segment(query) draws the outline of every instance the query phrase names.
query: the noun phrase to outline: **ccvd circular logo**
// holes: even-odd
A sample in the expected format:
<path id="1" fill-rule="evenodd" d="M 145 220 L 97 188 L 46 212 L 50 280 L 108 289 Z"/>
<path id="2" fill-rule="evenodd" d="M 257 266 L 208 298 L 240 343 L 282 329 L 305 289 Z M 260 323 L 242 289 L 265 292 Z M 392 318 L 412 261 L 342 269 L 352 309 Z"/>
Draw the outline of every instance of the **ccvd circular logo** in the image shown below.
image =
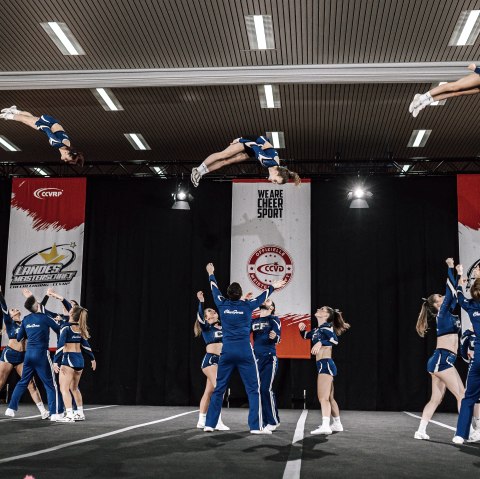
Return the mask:
<path id="1" fill-rule="evenodd" d="M 281 247 L 274 245 L 265 245 L 253 252 L 248 261 L 247 266 L 247 274 L 254 285 L 260 289 L 265 289 L 274 282 L 283 279 L 287 281 L 284 287 L 288 285 L 293 275 L 294 267 L 291 257 L 286 250 Z"/>

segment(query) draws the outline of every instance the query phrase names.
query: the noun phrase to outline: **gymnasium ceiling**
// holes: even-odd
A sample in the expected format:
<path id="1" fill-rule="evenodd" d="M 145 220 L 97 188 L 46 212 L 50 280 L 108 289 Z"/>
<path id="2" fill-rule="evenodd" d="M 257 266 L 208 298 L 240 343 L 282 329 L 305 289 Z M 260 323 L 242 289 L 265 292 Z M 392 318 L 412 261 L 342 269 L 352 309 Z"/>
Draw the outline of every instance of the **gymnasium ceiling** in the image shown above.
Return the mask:
<path id="1" fill-rule="evenodd" d="M 73 141 L 85 152 L 88 164 L 107 162 L 160 162 L 168 175 L 186 170 L 212 152 L 225 148 L 237 135 L 284 131 L 286 148 L 279 150 L 292 169 L 309 174 L 322 173 L 328 164 L 347 162 L 351 165 L 386 159 L 404 164 L 420 157 L 435 161 L 474 160 L 480 152 L 480 95 L 447 100 L 446 105 L 429 107 L 414 120 L 407 110 L 414 93 L 427 91 L 435 81 L 460 78 L 467 63 L 480 58 L 480 38 L 473 46 L 448 46 L 449 40 L 461 11 L 480 8 L 480 1 L 421 0 L 230 0 L 65 0 L 12 0 L 0 18 L 0 106 L 16 105 L 37 114 L 48 113 L 60 119 Z M 18 152 L 0 151 L 0 162 L 29 163 L 57 161 L 57 155 L 40 133 L 15 122 L 0 121 L 0 133 L 22 149 Z M 253 14 L 272 15 L 275 50 L 250 50 L 244 16 Z M 39 24 L 50 21 L 65 22 L 86 53 L 82 56 L 64 56 Z M 124 111 L 105 111 L 89 88 L 117 86 L 120 78 L 122 87 L 112 88 Z M 258 88 L 266 79 L 279 87 L 281 108 L 261 109 Z M 413 129 L 433 130 L 424 148 L 407 148 Z M 122 134 L 129 132 L 141 133 L 152 149 L 148 151 L 135 151 Z M 370 71 L 387 66 L 385 77 L 361 77 L 358 68 L 369 67 Z M 88 88 L 79 88 L 78 74 L 92 73 Z M 413 64 L 405 78 L 398 74 L 406 64 Z M 275 66 L 282 66 L 288 77 L 278 76 Z M 255 166 L 244 165 L 239 172 L 257 171 Z M 58 89 L 52 89 L 46 78 L 57 80 Z M 303 75 L 305 64 L 312 68 L 308 77 Z M 173 71 L 177 79 L 162 80 Z M 325 74 L 341 72 L 341 78 Z M 242 74 L 247 71 L 250 76 L 244 82 Z"/>

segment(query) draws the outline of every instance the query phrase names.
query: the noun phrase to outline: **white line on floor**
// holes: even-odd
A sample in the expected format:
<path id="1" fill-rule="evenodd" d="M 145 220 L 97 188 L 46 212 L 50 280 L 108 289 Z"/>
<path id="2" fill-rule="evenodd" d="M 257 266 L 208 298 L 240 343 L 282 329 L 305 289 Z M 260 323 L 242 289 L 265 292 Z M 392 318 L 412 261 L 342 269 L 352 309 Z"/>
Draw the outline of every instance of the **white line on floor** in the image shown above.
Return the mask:
<path id="1" fill-rule="evenodd" d="M 434 420 L 430 420 L 429 422 L 435 424 L 453 431 L 456 431 L 456 428 L 453 427 L 442 423 Z M 421 420 L 421 416 L 416 415 L 412 413 L 406 411 L 402 411 L 406 414 L 410 416 Z"/>
<path id="2" fill-rule="evenodd" d="M 0 464 L 14 461 L 30 457 L 53 452 L 65 448 L 101 439 L 139 428 L 148 426 L 164 422 L 184 416 L 199 411 L 197 410 L 190 411 L 172 416 L 158 420 L 127 427 L 99 435 L 55 446 L 45 449 L 8 458 L 0 459 Z M 72 427 L 67 425 L 65 428 Z"/>
<path id="3" fill-rule="evenodd" d="M 304 429 L 308 410 L 303 410 L 297 423 L 288 460 L 285 469 L 283 476 L 283 479 L 300 479 L 301 463 L 301 456 L 296 459 L 292 459 L 296 457 L 301 454 L 302 444 L 300 443 L 304 437 Z"/>

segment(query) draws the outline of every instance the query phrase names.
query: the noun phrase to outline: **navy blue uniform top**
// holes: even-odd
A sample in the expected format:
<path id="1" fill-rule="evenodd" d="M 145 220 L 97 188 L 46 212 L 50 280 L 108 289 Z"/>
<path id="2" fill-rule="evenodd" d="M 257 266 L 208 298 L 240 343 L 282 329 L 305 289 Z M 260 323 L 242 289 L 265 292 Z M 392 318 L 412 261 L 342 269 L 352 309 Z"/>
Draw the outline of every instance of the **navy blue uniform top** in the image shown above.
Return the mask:
<path id="1" fill-rule="evenodd" d="M 214 343 L 221 343 L 222 341 L 223 335 L 221 326 L 215 326 L 215 324 L 210 324 L 204 319 L 203 303 L 199 301 L 197 316 L 197 319 L 200 325 L 202 332 L 202 336 L 206 344 L 206 345 Z"/>
<path id="2" fill-rule="evenodd" d="M 64 130 L 60 130 L 53 133 L 51 129 L 55 124 L 59 124 L 56 119 L 49 115 L 42 115 L 39 119 L 35 124 L 38 130 L 42 131 L 46 135 L 51 146 L 55 148 L 60 148 L 68 145 L 64 144 L 64 140 L 69 141 L 71 140 Z"/>
<path id="3" fill-rule="evenodd" d="M 59 364 L 61 363 L 65 344 L 71 343 L 80 344 L 82 349 L 89 357 L 92 361 L 96 359 L 95 358 L 88 340 L 82 337 L 81 333 L 72 330 L 71 326 L 76 325 L 78 326 L 78 323 L 70 323 L 61 329 L 60 337 L 58 343 L 56 352 L 53 361 Z"/>
<path id="4" fill-rule="evenodd" d="M 261 164 L 263 166 L 267 168 L 270 167 L 279 166 L 280 162 L 278 153 L 273 147 L 264 149 L 261 147 L 266 143 L 271 143 L 270 139 L 261 136 L 254 140 L 243 137 L 239 138 L 239 142 L 243 144 L 252 151 L 256 158 Z"/>
<path id="5" fill-rule="evenodd" d="M 474 332 L 476 336 L 480 336 L 480 302 L 475 301 L 472 299 L 466 299 L 464 295 L 462 286 L 459 284 L 457 287 L 457 294 L 458 302 L 460 305 L 468 314 L 473 327 Z M 480 342 L 476 342 L 476 347 L 480 349 L 479 346 Z"/>
<path id="6" fill-rule="evenodd" d="M 437 337 L 450 334 L 461 334 L 461 325 L 460 318 L 456 315 L 452 313 L 457 304 L 457 297 L 456 290 L 458 282 L 458 278 L 455 277 L 454 268 L 448 268 L 448 274 L 446 284 L 446 291 L 444 299 L 436 318 L 436 327 Z"/>
<path id="7" fill-rule="evenodd" d="M 62 328 L 67 323 L 68 323 L 70 318 L 68 314 L 67 315 L 63 314 L 57 314 L 49 311 L 45 309 L 45 307 L 48 301 L 49 297 L 48 295 L 45 295 L 40 304 L 43 308 L 43 311 L 50 317 L 59 323 Z M 70 302 L 64 298 L 63 298 L 61 302 L 67 311 L 68 313 L 72 308 L 72 306 Z M 58 321 L 55 319 L 58 316 L 62 319 Z"/>
<path id="8" fill-rule="evenodd" d="M 468 355 L 474 356 L 474 350 L 476 337 L 473 331 L 466 329 L 462 335 L 460 341 L 460 354 L 463 359 L 468 363 L 469 363 L 471 359 Z"/>
<path id="9" fill-rule="evenodd" d="M 254 345 L 254 350 L 256 354 L 271 354 L 276 355 L 276 344 L 280 343 L 281 329 L 281 321 L 277 316 L 272 315 L 265 317 L 260 317 L 253 320 L 251 325 L 251 329 L 253 333 Z M 269 339 L 269 334 L 272 330 L 276 333 L 276 337 L 273 339 Z"/>
<path id="10" fill-rule="evenodd" d="M 20 323 L 14 322 L 10 315 L 4 298 L 2 293 L 0 291 L 0 303 L 2 311 L 3 320 L 6 330 L 9 339 L 16 339 L 18 331 L 19 331 Z"/>
<path id="11" fill-rule="evenodd" d="M 338 344 L 338 338 L 334 330 L 332 323 L 326 322 L 310 331 L 300 331 L 300 335 L 301 335 L 303 339 L 312 339 L 312 346 L 319 342 L 321 342 L 322 346 L 332 346 Z"/>
<path id="12" fill-rule="evenodd" d="M 256 298 L 249 300 L 231 300 L 224 297 L 219 289 L 214 275 L 210 275 L 209 278 L 214 301 L 218 308 L 219 313 L 222 326 L 223 336 L 223 341 L 224 345 L 233 341 L 241 341 L 250 344 L 250 335 L 252 315 L 253 311 L 266 301 L 266 300 L 275 289 L 271 286 Z"/>
<path id="13" fill-rule="evenodd" d="M 17 341 L 21 341 L 28 338 L 27 349 L 43 349 L 47 350 L 49 345 L 49 330 L 51 329 L 58 334 L 60 332 L 60 328 L 59 324 L 49 317 L 47 314 L 39 312 L 40 313 L 32 313 L 24 317 L 17 334 Z"/>

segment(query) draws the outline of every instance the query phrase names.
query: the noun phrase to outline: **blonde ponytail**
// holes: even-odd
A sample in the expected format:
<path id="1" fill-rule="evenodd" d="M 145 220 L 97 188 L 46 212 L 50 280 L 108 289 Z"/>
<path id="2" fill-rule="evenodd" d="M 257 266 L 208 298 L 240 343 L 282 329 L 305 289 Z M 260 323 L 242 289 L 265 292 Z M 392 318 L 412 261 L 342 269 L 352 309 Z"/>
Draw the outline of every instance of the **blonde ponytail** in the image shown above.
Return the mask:
<path id="1" fill-rule="evenodd" d="M 90 335 L 87 323 L 88 317 L 88 311 L 80 306 L 74 306 L 72 309 L 72 318 L 74 322 L 78 322 L 79 327 L 81 335 L 84 339 L 89 339 Z"/>
<path id="2" fill-rule="evenodd" d="M 428 320 L 430 316 L 434 317 L 436 315 L 437 311 L 434 305 L 435 299 L 435 295 L 433 294 L 426 299 L 424 299 L 417 321 L 416 326 L 416 330 L 420 337 L 424 337 L 428 330 Z"/>

